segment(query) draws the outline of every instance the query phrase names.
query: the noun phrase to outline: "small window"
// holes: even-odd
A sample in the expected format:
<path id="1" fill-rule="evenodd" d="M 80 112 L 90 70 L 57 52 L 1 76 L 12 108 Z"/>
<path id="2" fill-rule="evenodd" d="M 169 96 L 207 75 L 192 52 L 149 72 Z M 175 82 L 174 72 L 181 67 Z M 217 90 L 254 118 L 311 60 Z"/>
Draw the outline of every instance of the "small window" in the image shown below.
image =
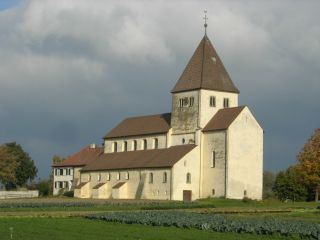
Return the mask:
<path id="1" fill-rule="evenodd" d="M 110 173 L 107 173 L 107 177 L 106 175 L 107 181 L 110 181 Z"/>
<path id="2" fill-rule="evenodd" d="M 114 142 L 113 145 L 113 152 L 117 152 L 117 142 Z"/>
<path id="3" fill-rule="evenodd" d="M 91 179 L 91 174 L 89 174 L 88 177 L 88 181 L 92 180 Z"/>
<path id="4" fill-rule="evenodd" d="M 190 97 L 189 102 L 189 107 L 192 107 L 194 104 L 194 97 Z"/>
<path id="5" fill-rule="evenodd" d="M 158 139 L 156 137 L 154 140 L 154 149 L 158 149 Z"/>
<path id="6" fill-rule="evenodd" d="M 247 190 L 244 190 L 244 197 L 247 197 Z"/>
<path id="7" fill-rule="evenodd" d="M 147 140 L 145 138 L 143 141 L 143 149 L 146 150 L 147 148 Z"/>
<path id="8" fill-rule="evenodd" d="M 228 108 L 229 106 L 229 99 L 228 98 L 224 98 L 224 100 L 223 104 L 224 108 Z"/>
<path id="9" fill-rule="evenodd" d="M 63 174 L 63 169 L 60 169 L 59 174 L 61 177 Z"/>
<path id="10" fill-rule="evenodd" d="M 56 168 L 55 170 L 54 173 L 55 171 L 55 176 L 59 175 L 58 174 L 58 172 Z"/>
<path id="11" fill-rule="evenodd" d="M 97 179 L 97 181 L 101 181 L 101 174 L 98 174 Z"/>
<path id="12" fill-rule="evenodd" d="M 216 107 L 216 100 L 215 96 L 210 96 L 210 107 Z"/>
<path id="13" fill-rule="evenodd" d="M 153 173 L 150 173 L 149 176 L 149 183 L 152 184 L 153 182 Z"/>
<path id="14" fill-rule="evenodd" d="M 167 172 L 164 172 L 163 175 L 163 183 L 166 183 L 167 181 Z"/>
<path id="15" fill-rule="evenodd" d="M 65 184 L 65 188 L 68 189 L 69 189 L 69 182 L 66 181 Z"/>
<path id="16" fill-rule="evenodd" d="M 216 160 L 216 153 L 214 150 L 212 153 L 211 166 L 211 168 L 215 168 Z"/>
<path id="17" fill-rule="evenodd" d="M 133 140 L 133 150 L 136 151 L 137 149 L 137 141 L 135 140 Z"/>
<path id="18" fill-rule="evenodd" d="M 59 182 L 54 182 L 56 183 L 54 184 L 56 189 L 57 189 L 58 185 L 57 183 Z"/>
<path id="19" fill-rule="evenodd" d="M 124 141 L 124 151 L 127 151 L 128 144 L 127 141 Z"/>
<path id="20" fill-rule="evenodd" d="M 60 189 L 63 188 L 63 182 L 57 182 L 59 183 L 59 187 Z"/>
<path id="21" fill-rule="evenodd" d="M 183 99 L 180 98 L 179 101 L 179 107 L 183 107 Z"/>
<path id="22" fill-rule="evenodd" d="M 120 180 L 120 172 L 118 172 L 117 175 L 117 180 Z"/>
<path id="23" fill-rule="evenodd" d="M 185 138 L 182 138 L 182 144 L 185 144 Z"/>
<path id="24" fill-rule="evenodd" d="M 212 196 L 216 195 L 215 194 L 215 189 L 212 189 Z"/>
<path id="25" fill-rule="evenodd" d="M 191 182 L 191 174 L 189 173 L 187 173 L 186 178 L 186 183 L 190 184 Z"/>
<path id="26" fill-rule="evenodd" d="M 126 180 L 129 180 L 129 172 L 126 172 L 125 177 Z"/>

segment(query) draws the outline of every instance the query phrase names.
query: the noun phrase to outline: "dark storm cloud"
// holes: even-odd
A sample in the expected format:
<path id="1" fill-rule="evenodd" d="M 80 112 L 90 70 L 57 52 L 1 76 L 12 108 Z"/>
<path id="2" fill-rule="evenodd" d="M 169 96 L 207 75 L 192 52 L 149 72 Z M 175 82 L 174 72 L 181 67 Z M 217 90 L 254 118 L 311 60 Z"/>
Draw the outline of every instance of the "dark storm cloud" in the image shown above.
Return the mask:
<path id="1" fill-rule="evenodd" d="M 84 0 L 55 1 L 47 0 L 29 0 L 22 2 L 14 8 L 0 12 L 0 142 L 17 141 L 31 154 L 39 168 L 41 177 L 46 177 L 50 170 L 50 161 L 53 154 L 66 156 L 93 142 L 101 143 L 101 137 L 124 117 L 171 111 L 171 90 L 203 35 L 202 10 L 207 7 L 209 15 L 208 34 L 224 63 L 233 80 L 240 90 L 240 104 L 247 104 L 265 129 L 265 165 L 267 169 L 278 170 L 294 163 L 296 154 L 315 128 L 319 126 L 320 111 L 319 102 L 320 48 L 319 1 L 240 1 L 151 1 L 121 1 L 98 1 L 92 2 Z"/>

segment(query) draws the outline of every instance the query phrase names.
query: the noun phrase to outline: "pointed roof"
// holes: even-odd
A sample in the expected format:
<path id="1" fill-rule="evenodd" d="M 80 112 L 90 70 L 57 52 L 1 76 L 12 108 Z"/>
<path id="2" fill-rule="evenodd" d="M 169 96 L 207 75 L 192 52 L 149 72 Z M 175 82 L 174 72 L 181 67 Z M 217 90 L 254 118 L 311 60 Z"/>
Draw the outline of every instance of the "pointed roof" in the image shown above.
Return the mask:
<path id="1" fill-rule="evenodd" d="M 192 90 L 203 89 L 214 90 L 228 92 L 239 93 L 239 91 L 233 83 L 223 64 L 208 37 L 205 35 L 198 46 L 190 60 L 172 91 L 170 92 L 174 93 Z"/>

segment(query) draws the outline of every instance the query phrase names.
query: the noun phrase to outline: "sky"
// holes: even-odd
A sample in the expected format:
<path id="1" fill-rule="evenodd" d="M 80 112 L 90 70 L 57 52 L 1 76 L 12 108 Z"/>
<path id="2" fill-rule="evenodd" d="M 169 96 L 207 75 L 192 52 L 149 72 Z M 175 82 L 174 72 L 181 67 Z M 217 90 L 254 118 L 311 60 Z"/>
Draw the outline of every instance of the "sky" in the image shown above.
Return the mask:
<path id="1" fill-rule="evenodd" d="M 234 1 L 112 1 L 66 0 L 62 1 L 42 0 L 0 0 L 0 144 L 15 141 L 25 149 L 35 161 L 41 179 L 49 176 L 52 155 L 69 156 L 90 143 L 102 143 L 102 137 L 125 117 L 171 112 L 171 96 L 170 92 L 203 36 L 203 9 L 208 10 L 208 36 L 215 47 L 233 81 L 240 91 L 239 105 L 248 105 L 264 129 L 264 166 L 265 170 L 278 171 L 296 163 L 296 156 L 315 129 L 319 128 L 320 110 L 320 16 L 318 12 L 320 1 L 256 1 L 250 0 Z"/>

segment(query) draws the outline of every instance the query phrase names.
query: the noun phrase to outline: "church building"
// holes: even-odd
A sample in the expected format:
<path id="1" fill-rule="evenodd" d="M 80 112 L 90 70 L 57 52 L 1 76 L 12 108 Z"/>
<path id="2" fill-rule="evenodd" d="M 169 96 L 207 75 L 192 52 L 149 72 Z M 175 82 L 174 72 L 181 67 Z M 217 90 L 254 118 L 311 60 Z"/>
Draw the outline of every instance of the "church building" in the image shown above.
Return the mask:
<path id="1" fill-rule="evenodd" d="M 104 137 L 104 148 L 89 147 L 85 148 L 89 154 L 78 155 L 78 160 L 67 159 L 60 164 L 52 166 L 58 172 L 65 168 L 70 168 L 73 174 L 68 187 L 74 190 L 74 195 L 79 198 L 122 199 L 192 200 L 210 197 L 222 197 L 236 199 L 248 198 L 255 199 L 262 199 L 263 153 L 263 130 L 247 106 L 238 106 L 239 91 L 231 79 L 209 38 L 205 34 L 171 92 L 172 96 L 172 106 L 171 113 L 163 113 L 155 115 L 133 117 L 125 119 L 107 133 Z M 59 177 L 54 175 L 55 181 Z M 85 160 L 90 157 L 90 161 Z"/>

